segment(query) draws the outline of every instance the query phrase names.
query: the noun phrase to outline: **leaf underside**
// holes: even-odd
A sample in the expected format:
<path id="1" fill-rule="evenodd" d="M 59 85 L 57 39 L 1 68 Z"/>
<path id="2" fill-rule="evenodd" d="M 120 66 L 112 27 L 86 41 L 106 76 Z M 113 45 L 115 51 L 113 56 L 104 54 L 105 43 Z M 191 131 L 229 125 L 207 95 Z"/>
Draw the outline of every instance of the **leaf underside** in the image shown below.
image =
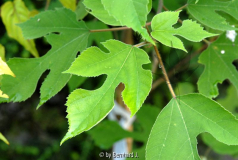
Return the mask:
<path id="1" fill-rule="evenodd" d="M 148 55 L 142 50 L 115 40 L 109 40 L 101 44 L 103 44 L 111 53 L 105 53 L 96 47 L 91 47 L 84 51 L 75 61 L 66 73 L 74 74 L 80 76 L 93 77 L 106 74 L 107 78 L 104 83 L 99 89 L 92 91 L 81 89 L 76 90 L 68 96 L 67 106 L 68 106 L 67 110 L 68 114 L 69 128 L 68 132 L 61 142 L 61 144 L 68 139 L 88 130 L 101 121 L 111 110 L 114 104 L 114 95 L 115 89 L 120 83 L 124 83 L 125 88 L 122 94 L 123 100 L 130 110 L 132 115 L 136 113 L 142 105 L 150 90 L 152 81 L 152 76 L 151 72 L 143 69 L 141 65 L 150 63 Z"/>
<path id="2" fill-rule="evenodd" d="M 175 160 L 179 159 L 196 160 L 200 160 L 199 156 L 197 152 L 197 142 L 196 138 L 199 134 L 203 132 L 207 132 L 211 134 L 219 141 L 226 144 L 231 145 L 238 145 L 238 122 L 235 117 L 216 102 L 200 94 L 189 94 L 176 98 L 178 99 L 172 99 L 166 107 L 162 111 L 159 115 L 153 127 L 147 144 L 146 153 L 146 159 L 151 160 Z"/>
<path id="3" fill-rule="evenodd" d="M 37 38 L 46 35 L 47 40 L 52 46 L 51 50 L 48 53 L 41 57 L 32 59 L 28 58 L 14 58 L 9 60 L 8 63 L 9 66 L 15 74 L 17 78 L 13 78 L 9 76 L 3 76 L 1 89 L 9 96 L 9 99 L 0 99 L 1 102 L 17 102 L 24 101 L 32 95 L 36 88 L 37 83 L 42 74 L 47 70 L 50 70 L 50 72 L 44 81 L 40 89 L 40 102 L 38 106 L 40 106 L 57 93 L 66 85 L 71 76 L 70 74 L 62 74 L 62 72 L 68 69 L 72 62 L 75 58 L 78 52 L 84 50 L 87 46 L 87 39 L 90 33 L 84 22 L 78 22 L 76 19 L 76 15 L 71 10 L 64 8 L 53 11 L 47 11 L 40 14 L 31 19 L 24 23 L 19 25 L 22 29 L 25 37 L 30 39 L 33 38 Z"/>

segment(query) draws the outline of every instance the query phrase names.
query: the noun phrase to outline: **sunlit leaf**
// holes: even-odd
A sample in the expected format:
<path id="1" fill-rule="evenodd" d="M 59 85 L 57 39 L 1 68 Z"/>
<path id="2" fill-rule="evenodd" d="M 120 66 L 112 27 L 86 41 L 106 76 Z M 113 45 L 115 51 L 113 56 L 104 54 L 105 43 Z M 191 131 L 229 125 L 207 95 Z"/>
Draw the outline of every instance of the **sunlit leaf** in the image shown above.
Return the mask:
<path id="1" fill-rule="evenodd" d="M 13 38 L 19 42 L 19 43 L 25 47 L 25 49 L 29 51 L 33 55 L 36 57 L 39 57 L 38 52 L 36 49 L 34 41 L 32 40 L 25 39 L 22 34 L 22 32 L 19 26 L 16 25 L 23 22 L 24 22 L 29 19 L 32 15 L 36 14 L 35 12 L 33 13 L 28 10 L 22 0 L 15 0 L 12 2 L 13 1 L 8 1 L 1 6 L 1 14 L 2 20 L 6 28 L 9 37 Z"/>
<path id="2" fill-rule="evenodd" d="M 146 153 L 146 160 L 165 160 L 179 159 L 200 160 L 197 150 L 197 142 L 196 138 L 200 133 L 207 132 L 211 134 L 219 141 L 226 144 L 231 145 L 238 145 L 238 121 L 235 117 L 216 102 L 200 94 L 187 94 L 189 95 L 181 96 L 176 99 L 172 99 L 166 107 L 162 111 L 159 115 L 153 127 L 147 144 Z"/>
<path id="3" fill-rule="evenodd" d="M 185 38 L 189 40 L 189 41 L 198 42 L 207 37 L 213 36 L 216 34 L 212 34 L 205 31 L 200 25 L 195 22 L 188 20 L 183 21 L 183 23 L 181 27 L 175 29 L 175 28 L 171 27 L 178 22 L 179 16 L 180 11 L 176 12 L 171 12 L 167 11 L 169 12 L 164 12 L 157 15 L 152 19 L 151 28 L 152 26 L 152 32 L 151 34 L 153 38 L 154 38 L 163 44 L 170 47 L 177 48 L 183 50 L 187 52 L 185 48 L 184 47 L 183 42 L 178 38 L 175 35 L 184 37 Z"/>
<path id="4" fill-rule="evenodd" d="M 139 109 L 143 103 L 149 92 L 151 87 L 152 76 L 151 72 L 142 68 L 142 65 L 150 62 L 148 55 L 142 50 L 133 46 L 125 44 L 119 41 L 113 40 L 108 40 L 102 44 L 108 49 L 110 53 L 102 52 L 98 47 L 91 47 L 84 51 L 75 61 L 66 73 L 69 73 L 81 76 L 92 77 L 98 76 L 103 74 L 107 74 L 107 78 L 104 83 L 99 89 L 92 91 L 81 89 L 76 90 L 70 94 L 66 105 L 68 106 L 67 110 L 68 114 L 67 116 L 69 123 L 69 128 L 68 132 L 62 140 L 61 144 L 68 139 L 77 135 L 84 131 L 87 131 L 101 121 L 112 109 L 114 105 L 114 96 L 115 88 L 122 82 L 126 86 L 122 94 L 123 100 L 130 110 L 133 116 Z"/>

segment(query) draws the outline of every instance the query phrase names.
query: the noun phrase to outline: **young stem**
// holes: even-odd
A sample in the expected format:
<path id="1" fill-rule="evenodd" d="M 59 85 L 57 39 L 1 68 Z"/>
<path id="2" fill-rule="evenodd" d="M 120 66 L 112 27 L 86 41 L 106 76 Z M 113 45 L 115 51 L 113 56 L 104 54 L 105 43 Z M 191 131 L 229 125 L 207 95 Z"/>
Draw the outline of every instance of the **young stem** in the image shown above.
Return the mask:
<path id="1" fill-rule="evenodd" d="M 176 99 L 176 96 L 171 84 L 169 79 L 165 68 L 161 57 L 157 47 L 155 44 L 154 49 L 155 51 L 159 61 L 159 63 L 161 67 L 162 71 L 164 75 L 164 77 L 166 81 L 168 87 L 171 93 L 172 97 Z"/>
<path id="2" fill-rule="evenodd" d="M 188 4 L 185 4 L 185 5 L 181 7 L 174 11 L 184 10 L 183 9 L 187 7 Z"/>

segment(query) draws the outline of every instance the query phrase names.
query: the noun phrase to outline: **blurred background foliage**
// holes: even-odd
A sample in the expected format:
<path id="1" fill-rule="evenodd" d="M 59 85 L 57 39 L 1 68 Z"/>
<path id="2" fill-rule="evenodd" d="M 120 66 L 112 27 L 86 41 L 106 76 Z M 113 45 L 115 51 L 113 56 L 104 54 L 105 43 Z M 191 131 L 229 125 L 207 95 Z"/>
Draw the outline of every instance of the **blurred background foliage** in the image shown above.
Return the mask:
<path id="1" fill-rule="evenodd" d="M 68 159 L 73 160 L 98 160 L 109 159 L 99 157 L 99 152 L 111 152 L 113 143 L 125 137 L 133 137 L 133 152 L 137 152 L 141 160 L 144 160 L 146 142 L 152 126 L 157 116 L 161 110 L 170 100 L 171 96 L 164 81 L 162 73 L 158 65 L 156 70 L 153 68 L 153 64 L 143 66 L 153 70 L 154 80 L 154 86 L 144 105 L 136 115 L 136 119 L 133 125 L 133 132 L 123 130 L 115 121 L 104 120 L 91 130 L 83 133 L 76 137 L 59 146 L 60 141 L 67 131 L 68 127 L 66 116 L 66 99 L 70 92 L 79 87 L 87 89 L 93 89 L 97 88 L 103 83 L 105 76 L 85 79 L 81 77 L 73 76 L 67 85 L 59 93 L 46 103 L 38 110 L 35 110 L 39 100 L 39 85 L 33 96 L 25 102 L 17 103 L 0 104 L 0 132 L 6 137 L 10 144 L 9 146 L 0 140 L 0 160 L 64 160 Z M 196 83 L 203 70 L 203 66 L 198 63 L 198 56 L 206 47 L 205 42 L 193 43 L 183 39 L 185 46 L 189 52 L 188 53 L 163 46 L 159 44 L 159 49 L 170 77 L 172 84 L 176 91 L 176 95 L 198 92 Z M 51 47 L 44 38 L 34 39 L 37 52 L 33 52 L 22 45 L 23 40 L 19 40 L 15 34 L 22 34 L 20 33 L 11 33 L 7 32 L 7 25 L 16 25 L 3 23 L 2 7 L 5 3 L 9 3 L 9 0 L 0 0 L 1 11 L 0 32 L 0 44 L 5 47 L 5 57 L 6 61 L 13 57 L 31 58 L 44 55 Z M 80 0 L 14 0 L 14 2 L 23 4 L 30 14 L 34 15 L 45 10 L 50 10 L 64 6 L 75 11 L 78 20 L 84 19 L 90 29 L 102 29 L 110 27 L 102 23 L 89 14 Z M 238 152 L 238 146 L 232 146 L 229 147 L 216 141 L 212 136 L 203 134 L 202 136 L 198 136 L 198 148 L 201 158 L 210 160 L 235 159 Z M 115 32 L 95 33 L 90 37 L 88 46 L 95 45 L 104 50 L 106 49 L 99 43 L 114 38 L 126 42 L 128 37 L 131 37 L 134 44 L 139 43 L 142 38 L 136 33 L 131 32 L 119 31 Z M 230 108 L 226 108 L 237 116 L 238 104 L 236 100 L 237 94 L 228 81 L 226 81 L 219 86 L 220 94 L 216 101 Z M 170 10 L 175 10 L 187 3 L 186 0 L 164 0 L 164 6 Z M 153 0 L 152 12 L 148 16 L 148 22 L 150 22 L 153 16 L 157 13 L 159 0 Z M 150 56 L 152 62 L 156 61 L 151 45 L 143 48 Z M 192 18 L 184 9 L 179 17 L 182 19 Z M 230 16 L 225 15 L 228 20 L 237 25 Z M 39 84 L 42 82 L 46 74 L 41 77 Z M 233 65 L 237 66 L 237 61 L 234 61 Z M 175 27 L 180 26 L 178 23 Z M 28 18 L 32 17 L 28 14 Z"/>

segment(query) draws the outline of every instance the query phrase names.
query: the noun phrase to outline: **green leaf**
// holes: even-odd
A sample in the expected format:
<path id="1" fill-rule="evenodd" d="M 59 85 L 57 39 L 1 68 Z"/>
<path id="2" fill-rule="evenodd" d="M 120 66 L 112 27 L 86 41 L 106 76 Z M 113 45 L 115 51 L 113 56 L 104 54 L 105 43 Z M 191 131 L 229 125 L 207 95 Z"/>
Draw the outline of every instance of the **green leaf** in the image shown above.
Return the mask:
<path id="1" fill-rule="evenodd" d="M 209 97 L 216 97 L 218 94 L 218 90 L 217 85 L 218 83 L 222 83 L 225 79 L 229 79 L 231 83 L 235 86 L 235 87 L 238 92 L 238 74 L 237 70 L 233 64 L 231 63 L 235 60 L 238 59 L 238 53 L 237 55 L 238 46 L 238 42 L 237 40 L 233 43 L 230 39 L 226 38 L 226 34 L 224 33 L 214 42 L 200 55 L 199 59 L 199 63 L 204 64 L 205 68 L 197 83 L 199 92 Z"/>
<path id="2" fill-rule="evenodd" d="M 148 8 L 149 2 L 149 0 L 105 0 L 101 0 L 104 7 L 108 12 L 111 15 L 123 25 L 125 25 L 140 33 L 144 39 L 145 38 L 148 41 L 153 44 L 155 44 L 151 37 L 149 35 L 146 29 L 142 27 L 144 27 L 146 25 L 147 15 L 149 12 Z"/>
<path id="3" fill-rule="evenodd" d="M 21 30 L 19 26 L 15 25 L 24 22 L 27 20 L 31 17 L 31 13 L 26 7 L 23 1 L 21 0 L 15 0 L 12 2 L 13 1 L 8 1 L 2 5 L 1 10 L 1 17 L 4 24 L 6 28 L 7 32 L 9 36 L 10 37 L 16 40 L 22 45 L 24 46 L 26 50 L 27 50 L 33 55 L 36 57 L 39 57 L 38 52 L 36 49 L 35 45 L 34 40 L 28 40 L 24 38 Z"/>
<path id="4" fill-rule="evenodd" d="M 68 132 L 61 142 L 61 144 L 68 139 L 88 130 L 101 121 L 112 109 L 114 105 L 113 101 L 115 89 L 121 82 L 126 86 L 122 94 L 124 101 L 130 110 L 133 116 L 139 109 L 148 95 L 151 88 L 152 78 L 151 72 L 142 68 L 142 65 L 150 62 L 148 55 L 142 50 L 133 46 L 114 40 L 108 40 L 102 44 L 111 52 L 109 53 L 102 52 L 98 47 L 90 47 L 78 57 L 66 73 L 69 73 L 81 76 L 92 77 L 98 76 L 103 74 L 107 74 L 107 78 L 101 88 L 91 91 L 79 89 L 70 94 L 66 105 L 68 106 L 67 110 L 68 114 L 69 128 Z"/>
<path id="5" fill-rule="evenodd" d="M 84 2 L 83 2 L 86 7 L 87 8 L 91 10 L 91 12 L 89 12 L 101 21 L 107 24 L 115 26 L 121 26 L 122 24 L 112 16 L 109 14 L 107 10 L 106 11 L 102 3 L 102 0 L 84 0 Z"/>
<path id="6" fill-rule="evenodd" d="M 210 134 L 204 133 L 202 135 L 203 142 L 213 149 L 216 152 L 220 154 L 238 155 L 238 146 L 230 146 L 225 144 L 218 141 L 213 137 Z M 217 102 L 223 106 L 234 115 L 237 117 L 238 115 L 237 111 L 238 101 L 235 100 L 238 96 L 237 92 L 234 86 L 232 85 L 230 85 L 227 91 L 227 96 L 224 98 L 218 99 Z"/>
<path id="7" fill-rule="evenodd" d="M 74 75 L 72 75 L 68 83 L 69 91 L 70 92 L 71 92 L 77 88 L 82 84 L 84 83 L 87 78 L 85 77 L 81 77 Z"/>
<path id="8" fill-rule="evenodd" d="M 199 24 L 190 20 L 185 20 L 180 28 L 173 28 L 172 26 L 178 22 L 179 16 L 180 11 L 176 12 L 172 12 L 168 11 L 167 12 L 163 12 L 155 16 L 152 20 L 151 27 L 152 27 L 152 31 L 151 35 L 157 40 L 163 44 L 167 46 L 180 49 L 186 52 L 187 52 L 182 42 L 179 38 L 175 37 L 175 35 L 181 36 L 189 40 L 189 41 L 198 42 L 207 37 L 214 36 L 217 34 L 212 34 L 205 31 L 203 29 Z"/>
<path id="9" fill-rule="evenodd" d="M 106 50 L 101 43 L 102 42 L 104 42 L 110 39 L 113 39 L 113 35 L 112 32 L 95 32 L 92 34 L 90 34 L 88 41 L 88 47 L 92 46 L 94 41 L 98 47 L 104 51 L 106 51 Z M 99 29 L 108 29 L 108 26 L 103 23 L 99 21 L 89 21 L 91 22 L 87 22 L 86 24 L 90 30 Z"/>
<path id="10" fill-rule="evenodd" d="M 67 83 L 71 76 L 70 74 L 62 74 L 62 72 L 69 68 L 72 62 L 75 58 L 78 52 L 84 50 L 87 45 L 87 39 L 90 33 L 84 22 L 78 22 L 76 19 L 76 15 L 72 11 L 68 9 L 63 8 L 55 11 L 47 11 L 41 13 L 35 17 L 20 25 L 26 38 L 37 38 L 42 36 L 47 35 L 46 38 L 52 46 L 51 50 L 47 54 L 40 58 L 29 59 L 19 58 L 14 58 L 7 62 L 9 66 L 15 74 L 17 78 L 13 78 L 8 76 L 3 76 L 2 85 L 1 87 L 4 93 L 8 94 L 9 97 L 8 102 L 11 101 L 16 102 L 23 101 L 30 97 L 36 89 L 37 83 L 42 74 L 47 70 L 50 70 L 50 72 L 46 78 L 41 86 L 40 91 L 40 102 L 38 106 L 39 107 L 49 99 L 61 90 Z M 2 99 L 1 99 L 1 101 L 7 101 Z M 55 34 L 58 32 L 59 34 Z"/>
<path id="11" fill-rule="evenodd" d="M 133 133 L 123 129 L 116 121 L 104 120 L 106 121 L 102 121 L 101 123 L 91 130 L 88 131 L 88 132 L 92 137 L 94 140 L 96 145 L 103 149 L 110 149 L 113 145 L 116 142 L 124 138 L 131 137 L 133 137 Z"/>
<path id="12" fill-rule="evenodd" d="M 196 138 L 200 133 L 207 132 L 211 134 L 218 140 L 223 143 L 230 145 L 238 145 L 238 121 L 235 117 L 216 102 L 200 94 L 190 94 L 183 96 L 179 97 L 176 99 L 172 99 L 166 107 L 162 111 L 159 115 L 153 127 L 147 144 L 146 153 L 146 159 L 151 160 L 166 160 L 179 159 L 200 160 L 199 156 L 197 152 L 197 143 Z"/>
<path id="13" fill-rule="evenodd" d="M 7 139 L 3 136 L 1 132 L 0 133 L 0 140 L 1 140 L 7 144 L 9 145 L 9 143 Z"/>
<path id="14" fill-rule="evenodd" d="M 200 22 L 205 25 L 211 28 L 219 30 L 233 30 L 234 28 L 225 21 L 227 20 L 217 13 L 215 12 L 218 11 L 222 11 L 231 15 L 238 20 L 238 9 L 237 11 L 238 6 L 238 2 L 237 0 L 233 0 L 228 2 L 224 2 L 213 0 L 198 0 L 200 1 L 193 0 L 188 0 L 188 5 L 187 7 L 190 14 Z"/>
<path id="15" fill-rule="evenodd" d="M 87 16 L 88 13 L 85 6 L 82 1 L 83 0 L 80 0 L 78 3 L 77 7 L 75 12 L 78 20 L 82 20 L 83 18 Z"/>

